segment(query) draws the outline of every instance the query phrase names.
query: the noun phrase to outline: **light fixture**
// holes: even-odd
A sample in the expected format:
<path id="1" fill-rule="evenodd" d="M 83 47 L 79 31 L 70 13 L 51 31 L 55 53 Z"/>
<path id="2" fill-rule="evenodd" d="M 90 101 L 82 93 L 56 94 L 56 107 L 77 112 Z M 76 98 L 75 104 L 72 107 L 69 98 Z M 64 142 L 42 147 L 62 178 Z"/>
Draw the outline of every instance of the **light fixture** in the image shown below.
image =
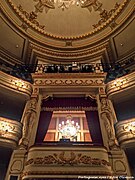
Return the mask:
<path id="1" fill-rule="evenodd" d="M 76 123 L 72 120 L 72 116 L 70 115 L 68 115 L 66 119 L 67 119 L 65 123 L 63 120 L 61 124 L 59 124 L 59 129 L 58 127 L 59 132 L 61 135 L 62 139 L 70 139 L 72 141 L 77 141 L 77 135 L 79 131 L 80 127 L 77 121 Z"/>

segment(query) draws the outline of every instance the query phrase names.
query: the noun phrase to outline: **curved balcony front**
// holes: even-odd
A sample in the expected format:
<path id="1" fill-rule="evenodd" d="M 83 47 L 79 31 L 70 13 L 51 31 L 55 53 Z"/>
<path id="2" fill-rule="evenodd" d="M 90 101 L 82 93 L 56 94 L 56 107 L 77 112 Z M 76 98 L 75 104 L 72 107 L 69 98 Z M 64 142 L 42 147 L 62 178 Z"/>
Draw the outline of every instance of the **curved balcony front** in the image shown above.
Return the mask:
<path id="1" fill-rule="evenodd" d="M 134 146 L 135 148 L 135 118 L 131 118 L 133 119 L 124 120 L 126 121 L 117 122 L 116 127 L 116 134 L 119 142 L 121 146 L 127 148 L 125 147 Z"/>
<path id="2" fill-rule="evenodd" d="M 0 145 L 3 146 L 9 147 L 14 149 L 14 147 L 15 149 L 21 136 L 21 134 L 22 124 L 19 122 L 12 120 L 6 118 L 0 117 Z"/>
<path id="3" fill-rule="evenodd" d="M 5 73 L 1 71 L 0 72 L 0 89 L 2 88 L 10 90 L 10 91 L 24 95 L 25 98 L 26 96 L 26 99 L 29 99 L 30 95 L 31 97 L 33 86 L 32 88 L 32 84 L 28 82 L 23 80 L 10 75 Z"/>
<path id="4" fill-rule="evenodd" d="M 121 98 L 122 98 L 129 95 L 130 94 L 134 94 L 135 90 L 134 91 L 135 87 L 135 72 L 133 72 L 129 74 L 122 77 L 118 78 L 117 79 L 112 81 L 108 83 L 107 82 L 106 88 L 106 92 L 109 98 L 113 99 L 120 98 L 119 96 L 121 96 Z"/>

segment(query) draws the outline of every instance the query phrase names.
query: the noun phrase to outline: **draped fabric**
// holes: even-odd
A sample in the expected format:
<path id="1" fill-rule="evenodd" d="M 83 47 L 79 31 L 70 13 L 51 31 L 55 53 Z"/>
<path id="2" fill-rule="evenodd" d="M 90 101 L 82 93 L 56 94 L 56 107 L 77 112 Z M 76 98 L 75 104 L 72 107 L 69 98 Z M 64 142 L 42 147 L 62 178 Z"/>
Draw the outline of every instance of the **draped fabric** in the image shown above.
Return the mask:
<path id="1" fill-rule="evenodd" d="M 43 106 L 41 107 L 46 107 L 50 108 L 57 107 L 97 107 L 96 101 L 94 100 L 88 99 L 90 98 L 78 97 L 72 97 L 58 98 L 54 97 L 54 98 L 47 101 L 43 100 Z"/>
<path id="2" fill-rule="evenodd" d="M 39 121 L 37 133 L 36 140 L 37 143 L 42 143 L 47 132 L 49 125 L 52 115 L 52 112 L 46 111 L 41 111 Z"/>
<path id="3" fill-rule="evenodd" d="M 43 100 L 42 104 L 42 108 L 45 107 L 53 108 L 54 107 L 71 107 L 71 111 L 72 109 L 72 107 L 95 107 L 93 108 L 97 107 L 97 105 L 96 100 L 87 99 L 83 97 L 68 97 L 64 98 L 56 98 L 45 100 Z M 92 142 L 98 144 L 102 144 L 102 139 L 100 127 L 99 121 L 98 112 L 97 110 L 94 110 L 90 111 L 85 111 L 86 116 L 88 123 L 88 125 L 92 140 Z M 49 111 L 41 111 L 40 116 L 38 128 L 37 133 L 36 142 L 38 143 L 42 143 L 47 132 L 52 115 L 53 112 Z"/>
<path id="4" fill-rule="evenodd" d="M 91 135 L 92 141 L 97 144 L 103 144 L 102 136 L 99 122 L 98 111 L 85 111 L 86 117 L 88 123 L 88 127 Z"/>

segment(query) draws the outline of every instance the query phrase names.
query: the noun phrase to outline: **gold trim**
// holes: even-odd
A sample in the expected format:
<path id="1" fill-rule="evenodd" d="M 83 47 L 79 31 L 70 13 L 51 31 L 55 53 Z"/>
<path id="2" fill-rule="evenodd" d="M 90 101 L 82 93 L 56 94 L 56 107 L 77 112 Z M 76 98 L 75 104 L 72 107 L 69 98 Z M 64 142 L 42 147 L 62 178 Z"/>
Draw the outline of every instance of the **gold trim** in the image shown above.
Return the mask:
<path id="1" fill-rule="evenodd" d="M 125 7 L 130 1 L 131 0 L 125 0 L 111 17 L 103 24 L 99 27 L 92 31 L 86 34 L 78 36 L 73 37 L 69 37 L 55 36 L 55 35 L 44 32 L 44 30 L 38 27 L 32 23 L 21 13 L 20 12 L 18 8 L 16 7 L 15 6 L 11 0 L 7 0 L 7 1 L 10 6 L 14 11 L 23 21 L 24 22 L 30 26 L 35 30 L 44 35 L 51 38 L 61 40 L 76 40 L 85 38 L 90 36 L 100 31 L 113 21 L 114 21 L 114 20 L 122 11 Z"/>
<path id="2" fill-rule="evenodd" d="M 1 71 L 0 72 L 0 85 L 1 83 L 0 87 L 4 87 L 4 88 L 12 90 L 17 91 L 17 93 L 22 93 L 30 97 L 31 96 L 33 87 L 32 86 L 30 83 L 22 80 L 13 76 L 7 74 Z"/>
<path id="3" fill-rule="evenodd" d="M 90 156 L 79 154 L 75 154 L 75 153 L 71 151 L 70 153 L 70 157 L 67 158 L 65 154 L 65 151 L 61 151 L 59 155 L 55 153 L 54 154 L 42 157 L 38 157 L 33 159 L 33 158 L 28 160 L 25 164 L 25 166 L 32 165 L 43 165 L 41 166 L 46 165 L 53 165 L 51 164 L 56 165 L 54 164 L 61 165 L 70 165 L 70 166 L 82 164 L 89 166 L 110 166 L 110 163 L 103 159 L 95 158 L 93 158 Z"/>
<path id="4" fill-rule="evenodd" d="M 107 82 L 106 88 L 106 92 L 108 96 L 111 96 L 127 89 L 133 88 L 135 85 L 135 72 L 133 72 L 120 78 L 116 78 L 118 79 L 112 81 L 108 83 Z"/>

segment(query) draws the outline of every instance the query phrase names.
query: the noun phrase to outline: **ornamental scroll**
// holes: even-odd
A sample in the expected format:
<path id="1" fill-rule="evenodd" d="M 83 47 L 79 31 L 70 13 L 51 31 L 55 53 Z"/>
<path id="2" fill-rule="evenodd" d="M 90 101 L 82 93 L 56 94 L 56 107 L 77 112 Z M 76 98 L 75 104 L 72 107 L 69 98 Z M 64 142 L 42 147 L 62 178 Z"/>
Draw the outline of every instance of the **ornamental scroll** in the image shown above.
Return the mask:
<path id="1" fill-rule="evenodd" d="M 57 153 L 52 154 L 42 157 L 37 157 L 33 159 L 33 158 L 28 160 L 25 164 L 25 166 L 32 165 L 54 165 L 54 164 L 66 166 L 67 165 L 71 165 L 71 166 L 75 165 L 84 164 L 82 165 L 97 166 L 110 166 L 110 163 L 103 159 L 96 158 L 92 158 L 91 156 L 84 155 L 80 153 L 78 154 L 73 153 L 75 152 L 70 152 L 70 156 L 68 157 L 66 156 L 65 151 L 64 151 L 59 154 L 55 154 Z"/>

